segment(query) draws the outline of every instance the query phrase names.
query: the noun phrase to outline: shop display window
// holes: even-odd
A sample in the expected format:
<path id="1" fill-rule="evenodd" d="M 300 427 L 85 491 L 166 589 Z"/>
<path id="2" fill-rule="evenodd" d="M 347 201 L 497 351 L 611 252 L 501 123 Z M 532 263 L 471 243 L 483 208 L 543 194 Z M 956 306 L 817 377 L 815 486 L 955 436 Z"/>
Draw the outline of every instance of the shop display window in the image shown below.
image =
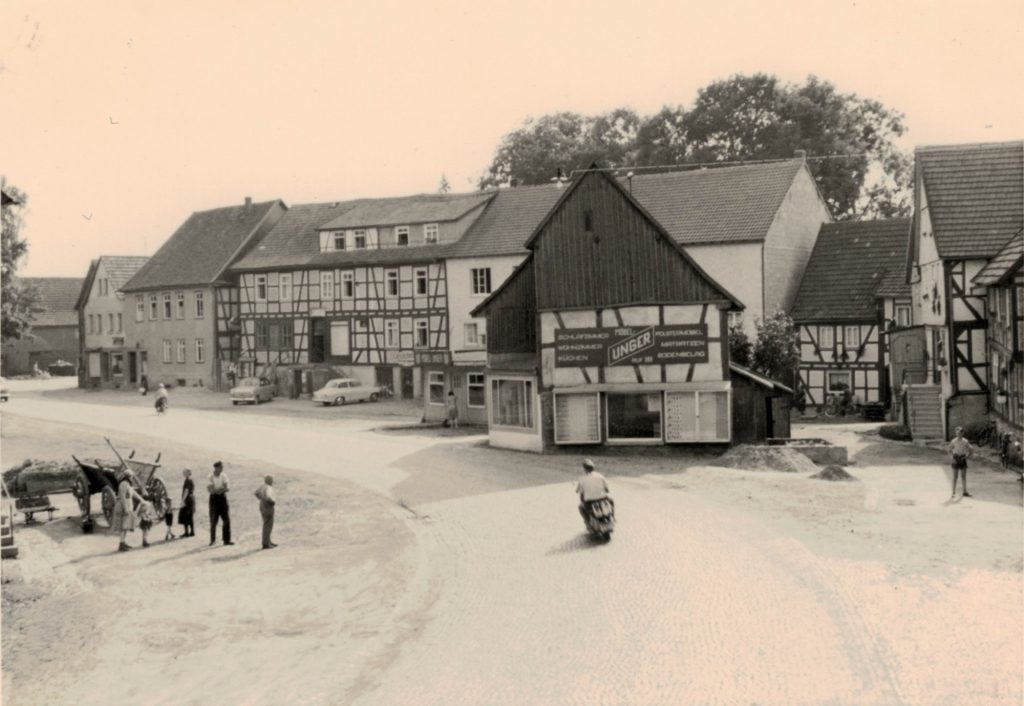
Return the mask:
<path id="1" fill-rule="evenodd" d="M 496 426 L 515 427 L 530 429 L 534 427 L 532 410 L 533 402 L 532 380 L 516 379 L 491 379 L 491 423 Z"/>
<path id="2" fill-rule="evenodd" d="M 600 393 L 587 393 L 555 394 L 554 398 L 555 418 L 555 442 L 559 444 L 594 444 L 601 443 L 600 419 Z"/>
<path id="3" fill-rule="evenodd" d="M 606 411 L 607 437 L 609 441 L 662 440 L 662 396 L 660 392 L 653 393 L 606 393 Z"/>

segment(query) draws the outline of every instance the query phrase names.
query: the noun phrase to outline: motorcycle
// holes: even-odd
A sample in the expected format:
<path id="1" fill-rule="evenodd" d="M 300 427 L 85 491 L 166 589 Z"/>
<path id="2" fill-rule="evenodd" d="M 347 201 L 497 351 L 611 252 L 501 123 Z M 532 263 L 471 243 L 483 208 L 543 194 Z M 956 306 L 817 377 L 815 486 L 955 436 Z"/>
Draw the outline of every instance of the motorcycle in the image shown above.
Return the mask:
<path id="1" fill-rule="evenodd" d="M 596 537 L 604 541 L 608 541 L 615 525 L 614 504 L 610 497 L 598 500 L 585 502 L 582 512 L 587 530 Z"/>
<path id="2" fill-rule="evenodd" d="M 155 402 L 155 406 L 157 414 L 160 415 L 166 414 L 168 406 L 168 399 L 165 397 L 158 397 Z"/>

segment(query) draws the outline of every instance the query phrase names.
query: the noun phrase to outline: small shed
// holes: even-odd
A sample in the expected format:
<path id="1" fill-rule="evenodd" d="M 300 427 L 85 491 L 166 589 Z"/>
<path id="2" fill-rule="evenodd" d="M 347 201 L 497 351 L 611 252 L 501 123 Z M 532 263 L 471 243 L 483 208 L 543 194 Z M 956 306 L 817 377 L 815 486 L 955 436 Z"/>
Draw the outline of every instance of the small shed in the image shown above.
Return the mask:
<path id="1" fill-rule="evenodd" d="M 764 443 L 768 438 L 790 438 L 790 412 L 794 393 L 792 389 L 740 365 L 730 362 L 730 367 L 732 390 L 732 444 Z"/>

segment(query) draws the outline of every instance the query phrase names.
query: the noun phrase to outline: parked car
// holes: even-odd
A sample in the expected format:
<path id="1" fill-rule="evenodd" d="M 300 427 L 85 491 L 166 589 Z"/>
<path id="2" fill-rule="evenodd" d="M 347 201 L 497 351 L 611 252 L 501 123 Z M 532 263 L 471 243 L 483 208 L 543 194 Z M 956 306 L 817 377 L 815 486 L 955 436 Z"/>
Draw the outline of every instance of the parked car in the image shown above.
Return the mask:
<path id="1" fill-rule="evenodd" d="M 9 396 L 6 379 L 0 377 L 0 402 L 6 402 Z"/>
<path id="2" fill-rule="evenodd" d="M 270 381 L 266 378 L 249 377 L 241 379 L 237 384 L 230 392 L 230 397 L 233 404 L 237 405 L 243 402 L 249 402 L 254 404 L 258 404 L 264 401 L 270 401 L 273 396 L 272 387 Z"/>
<path id="3" fill-rule="evenodd" d="M 314 392 L 312 397 L 313 401 L 325 405 L 342 405 L 348 402 L 368 400 L 375 403 L 381 396 L 381 387 L 365 385 L 359 380 L 347 378 L 330 379 L 324 387 Z"/>

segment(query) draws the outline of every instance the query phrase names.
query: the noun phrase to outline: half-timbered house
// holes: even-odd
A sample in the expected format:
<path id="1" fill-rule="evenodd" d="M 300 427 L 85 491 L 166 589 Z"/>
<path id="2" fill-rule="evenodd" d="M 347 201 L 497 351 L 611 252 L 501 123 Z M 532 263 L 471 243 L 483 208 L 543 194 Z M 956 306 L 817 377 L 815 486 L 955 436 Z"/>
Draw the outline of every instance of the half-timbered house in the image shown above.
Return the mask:
<path id="1" fill-rule="evenodd" d="M 621 444 L 728 443 L 732 437 L 727 313 L 741 308 L 740 302 L 706 274 L 674 239 L 616 179 L 597 169 L 578 175 L 526 241 L 529 254 L 507 281 L 471 312 L 487 318 L 489 429 L 491 445 L 535 451 L 554 445 Z"/>
<path id="2" fill-rule="evenodd" d="M 229 265 L 241 256 L 275 225 L 285 211 L 285 205 L 279 201 L 256 203 L 247 198 L 244 204 L 193 213 L 120 290 L 125 294 L 123 301 L 124 340 L 127 351 L 126 368 L 152 385 L 162 382 L 169 385 L 223 388 L 228 385 L 228 368 L 237 356 L 238 291 L 233 278 L 228 272 Z"/>
<path id="3" fill-rule="evenodd" d="M 988 310 L 989 405 L 993 417 L 1001 429 L 1014 432 L 1019 440 L 1024 433 L 1024 232 L 1018 231 L 1001 250 L 972 280 L 974 287 L 986 287 Z"/>
<path id="4" fill-rule="evenodd" d="M 1024 219 L 1024 143 L 1018 142 L 919 147 L 915 153 L 914 219 L 909 261 L 909 277 L 913 293 L 914 321 L 921 324 L 929 382 L 909 387 L 910 415 L 939 420 L 939 425 L 921 427 L 918 436 L 949 437 L 953 428 L 987 418 L 989 403 L 988 315 L 985 288 L 976 288 L 972 281 L 993 257 L 997 256 L 1013 235 L 1020 230 Z"/>
<path id="5" fill-rule="evenodd" d="M 434 365 L 444 371 L 451 363 L 446 257 L 492 197 L 492 193 L 471 194 L 431 195 L 292 206 L 259 245 L 232 268 L 239 278 L 240 345 L 238 361 L 241 375 L 285 369 L 294 393 L 311 393 L 314 379 L 309 371 L 317 366 L 329 366 L 371 384 L 385 385 L 403 398 L 425 398 L 430 403 L 444 405 L 449 381 L 423 372 Z"/>
<path id="6" fill-rule="evenodd" d="M 894 326 L 911 326 L 911 314 L 908 294 L 893 281 L 905 277 L 905 255 L 910 232 L 910 218 L 871 221 L 830 223 L 822 226 L 812 256 L 804 273 L 791 315 L 799 331 L 800 361 L 797 374 L 798 388 L 808 405 L 822 406 L 829 395 L 849 390 L 856 402 L 888 402 L 890 391 L 887 369 L 885 332 Z"/>

